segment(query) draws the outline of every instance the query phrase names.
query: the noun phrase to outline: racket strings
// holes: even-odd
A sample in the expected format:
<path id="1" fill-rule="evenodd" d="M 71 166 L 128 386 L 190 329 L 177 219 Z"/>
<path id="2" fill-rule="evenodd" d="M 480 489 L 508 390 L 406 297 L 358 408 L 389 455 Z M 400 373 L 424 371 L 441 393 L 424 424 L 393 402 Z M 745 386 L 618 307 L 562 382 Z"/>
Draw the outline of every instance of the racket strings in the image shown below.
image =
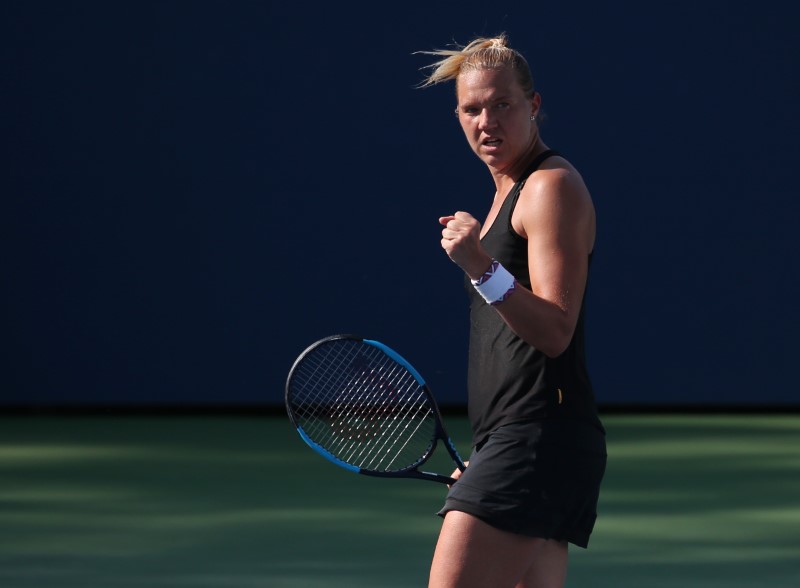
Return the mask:
<path id="1" fill-rule="evenodd" d="M 415 466 L 427 456 L 435 441 L 436 421 L 432 406 L 423 386 L 407 369 L 375 347 L 356 341 L 337 341 L 312 350 L 296 368 L 290 388 L 291 394 L 290 402 L 297 422 L 309 438 L 339 459 L 361 468 L 376 471 L 397 471 Z"/>
<path id="2" fill-rule="evenodd" d="M 381 435 L 370 448 L 363 446 L 357 456 L 366 468 L 379 471 L 391 470 L 393 463 L 404 461 L 405 450 L 408 449 L 412 457 L 417 458 L 423 454 L 428 447 L 422 443 L 432 438 L 433 431 L 425 438 L 417 435 L 418 430 L 425 424 L 427 416 L 433 414 L 421 387 L 415 379 L 406 373 L 399 376 L 395 373 L 389 373 L 389 377 L 395 378 L 399 377 L 403 378 L 398 386 L 399 394 L 396 399 L 397 405 L 403 408 L 403 412 L 395 415 L 390 420 L 383 423 Z M 395 364 L 395 371 L 399 372 L 402 368 Z M 414 445 L 408 445 L 414 440 Z"/>
<path id="3" fill-rule="evenodd" d="M 334 431 L 342 437 L 338 440 L 331 439 L 327 448 L 333 453 L 349 463 L 358 463 L 360 467 L 381 471 L 389 470 L 399 458 L 403 464 L 403 449 L 410 450 L 414 459 L 423 454 L 428 446 L 427 440 L 432 438 L 432 433 L 420 448 L 418 444 L 408 445 L 412 440 L 420 438 L 414 435 L 424 423 L 420 418 L 420 411 L 430 412 L 427 402 L 414 402 L 411 395 L 418 391 L 419 384 L 399 366 L 395 365 L 395 370 L 380 375 L 383 380 L 382 385 L 375 386 L 375 369 L 362 373 L 345 387 L 339 403 L 335 405 L 333 421 Z M 403 436 L 399 428 L 409 429 L 409 419 L 418 419 L 418 424 Z M 349 431 L 341 426 L 350 418 L 359 429 Z M 385 393 L 392 390 L 392 384 L 386 384 L 387 377 L 394 382 L 394 398 L 388 398 Z M 390 412 L 385 407 L 393 399 L 396 403 Z M 375 437 L 379 431 L 381 435 L 370 443 L 364 443 L 369 437 Z M 392 446 L 399 446 L 401 450 L 391 455 Z M 398 379 L 398 373 L 406 379 L 405 385 Z M 399 407 L 405 407 L 405 415 L 399 411 Z M 396 392 L 405 388 L 405 394 Z M 379 402 L 383 393 L 383 402 Z M 319 426 L 313 433 L 319 432 Z M 327 442 L 320 437 L 322 443 Z"/>

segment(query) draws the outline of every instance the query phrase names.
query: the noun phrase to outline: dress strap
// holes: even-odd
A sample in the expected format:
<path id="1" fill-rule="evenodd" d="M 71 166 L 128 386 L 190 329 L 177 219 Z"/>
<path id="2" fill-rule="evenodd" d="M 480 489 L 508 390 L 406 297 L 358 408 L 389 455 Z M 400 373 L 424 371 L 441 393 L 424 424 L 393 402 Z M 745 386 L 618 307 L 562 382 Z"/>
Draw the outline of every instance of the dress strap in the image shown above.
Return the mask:
<path id="1" fill-rule="evenodd" d="M 524 182 L 532 173 L 536 171 L 543 162 L 547 159 L 553 156 L 557 156 L 561 155 L 556 151 L 551 149 L 548 149 L 537 156 L 531 163 L 525 171 L 520 179 L 517 183 Z"/>

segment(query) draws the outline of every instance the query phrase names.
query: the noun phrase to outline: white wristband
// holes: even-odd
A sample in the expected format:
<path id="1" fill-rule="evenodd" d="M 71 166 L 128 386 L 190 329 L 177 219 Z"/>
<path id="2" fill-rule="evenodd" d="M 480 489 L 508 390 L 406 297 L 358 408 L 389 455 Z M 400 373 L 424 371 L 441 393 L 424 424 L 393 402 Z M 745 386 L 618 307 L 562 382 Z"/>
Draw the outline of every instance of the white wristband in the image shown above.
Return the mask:
<path id="1" fill-rule="evenodd" d="M 471 280 L 472 284 L 480 295 L 485 299 L 488 304 L 495 305 L 505 300 L 514 290 L 516 286 L 516 281 L 513 275 L 507 270 L 496 260 L 492 260 L 492 264 L 487 272 L 477 280 Z"/>

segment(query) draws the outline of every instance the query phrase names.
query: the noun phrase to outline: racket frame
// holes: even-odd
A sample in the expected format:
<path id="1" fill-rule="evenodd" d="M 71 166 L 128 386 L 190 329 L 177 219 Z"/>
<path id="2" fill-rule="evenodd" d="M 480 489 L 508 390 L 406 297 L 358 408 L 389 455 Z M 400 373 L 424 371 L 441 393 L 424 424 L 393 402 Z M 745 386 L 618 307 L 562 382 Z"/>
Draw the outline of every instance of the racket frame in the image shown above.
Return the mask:
<path id="1" fill-rule="evenodd" d="M 338 334 L 323 338 L 311 344 L 297 358 L 290 369 L 286 384 L 285 401 L 287 412 L 291 422 L 305 443 L 320 455 L 332 463 L 349 471 L 367 476 L 389 478 L 409 478 L 433 481 L 450 485 L 456 482 L 452 477 L 432 472 L 423 471 L 418 468 L 429 460 L 441 440 L 459 470 L 464 471 L 466 467 L 455 445 L 445 429 L 439 408 L 433 395 L 421 374 L 401 355 L 381 342 L 352 334 Z M 343 340 L 363 343 L 379 349 L 411 374 L 420 386 L 420 390 L 424 393 L 429 403 L 434 421 L 434 432 L 429 449 L 412 464 L 404 468 L 391 471 L 381 471 L 358 467 L 341 459 L 316 442 L 308 435 L 299 422 L 292 407 L 292 383 L 297 368 L 302 364 L 304 359 L 318 347 L 339 340 Z"/>

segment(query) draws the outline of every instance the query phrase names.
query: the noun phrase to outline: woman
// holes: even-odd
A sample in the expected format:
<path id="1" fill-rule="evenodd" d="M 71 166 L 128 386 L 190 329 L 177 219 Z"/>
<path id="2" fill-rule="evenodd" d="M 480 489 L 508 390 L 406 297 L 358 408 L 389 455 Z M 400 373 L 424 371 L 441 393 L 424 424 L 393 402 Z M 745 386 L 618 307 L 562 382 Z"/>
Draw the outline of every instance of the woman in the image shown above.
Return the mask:
<path id="1" fill-rule="evenodd" d="M 553 588 L 565 585 L 569 542 L 585 548 L 594 525 L 599 489 L 606 462 L 604 431 L 598 416 L 584 358 L 583 303 L 595 233 L 595 213 L 589 192 L 574 167 L 542 141 L 537 124 L 541 105 L 526 60 L 501 37 L 475 40 L 462 49 L 431 52 L 439 57 L 423 86 L 455 80 L 458 118 L 470 147 L 489 169 L 497 189 L 484 224 L 463 210 L 438 219 L 443 226 L 441 245 L 449 257 L 464 270 L 470 299 L 471 326 L 468 377 L 469 412 L 475 446 L 464 474 L 458 471 L 441 513 L 444 519 L 430 571 L 430 587 Z"/>

